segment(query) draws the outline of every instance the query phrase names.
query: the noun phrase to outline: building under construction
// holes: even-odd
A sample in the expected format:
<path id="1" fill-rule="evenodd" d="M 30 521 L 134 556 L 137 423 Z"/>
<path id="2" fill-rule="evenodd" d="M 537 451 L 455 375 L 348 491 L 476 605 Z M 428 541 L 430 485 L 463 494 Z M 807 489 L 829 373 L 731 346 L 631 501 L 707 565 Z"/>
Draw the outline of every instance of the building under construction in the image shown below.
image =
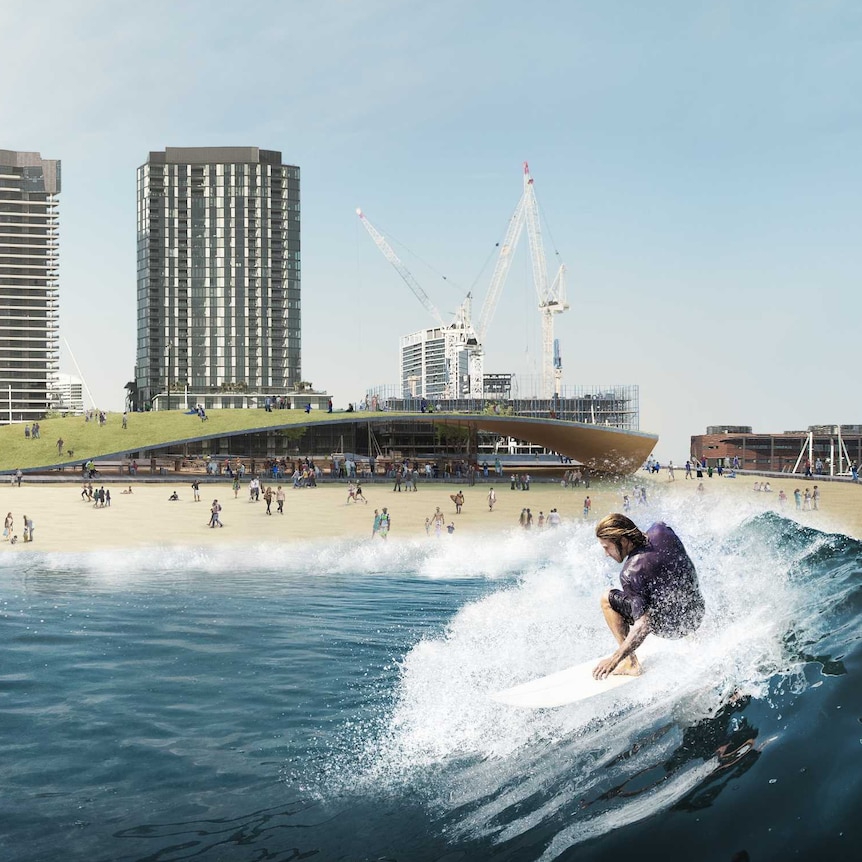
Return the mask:
<path id="1" fill-rule="evenodd" d="M 616 385 L 585 387 L 564 387 L 562 395 L 549 398 L 519 397 L 512 392 L 515 387 L 514 375 L 485 375 L 485 398 L 446 398 L 402 397 L 399 385 L 381 386 L 368 390 L 364 403 L 355 405 L 355 409 L 370 411 L 379 415 L 378 411 L 457 414 L 487 414 L 535 419 L 552 419 L 635 432 L 639 431 L 639 387 L 635 385 Z M 400 451 L 407 457 L 423 457 L 443 453 L 451 441 L 441 438 L 440 433 L 423 424 L 419 425 L 393 418 L 387 425 L 384 446 Z M 482 430 L 475 442 L 477 451 L 537 455 L 554 453 L 544 447 L 520 438 L 511 438 Z"/>
<path id="2" fill-rule="evenodd" d="M 751 426 L 725 426 L 708 426 L 706 435 L 691 436 L 691 455 L 698 460 L 706 459 L 709 465 L 738 465 L 738 469 L 765 472 L 806 474 L 807 469 L 826 475 L 843 475 L 849 473 L 850 465 L 862 463 L 862 425 L 814 425 L 803 431 L 790 431 L 774 434 L 753 433 Z"/>

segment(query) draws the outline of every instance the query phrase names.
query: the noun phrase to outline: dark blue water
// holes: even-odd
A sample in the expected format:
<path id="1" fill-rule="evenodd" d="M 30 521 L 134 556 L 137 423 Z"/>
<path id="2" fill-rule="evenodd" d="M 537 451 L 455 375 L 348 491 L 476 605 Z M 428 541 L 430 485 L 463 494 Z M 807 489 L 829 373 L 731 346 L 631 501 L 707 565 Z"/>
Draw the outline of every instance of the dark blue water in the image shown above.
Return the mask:
<path id="1" fill-rule="evenodd" d="M 634 512 L 643 527 L 660 515 L 675 525 L 696 559 L 710 611 L 697 643 L 672 643 L 673 658 L 615 694 L 556 710 L 522 712 L 491 702 L 489 692 L 611 651 L 595 598 L 619 568 L 603 557 L 587 525 L 575 524 L 556 532 L 403 544 L 337 543 L 78 555 L 3 555 L 0 564 L 0 860 L 603 860 L 635 852 L 647 859 L 728 860 L 744 849 L 752 860 L 858 859 L 862 838 L 862 547 L 853 540 L 808 529 L 776 516 L 659 503 L 660 508 Z"/>

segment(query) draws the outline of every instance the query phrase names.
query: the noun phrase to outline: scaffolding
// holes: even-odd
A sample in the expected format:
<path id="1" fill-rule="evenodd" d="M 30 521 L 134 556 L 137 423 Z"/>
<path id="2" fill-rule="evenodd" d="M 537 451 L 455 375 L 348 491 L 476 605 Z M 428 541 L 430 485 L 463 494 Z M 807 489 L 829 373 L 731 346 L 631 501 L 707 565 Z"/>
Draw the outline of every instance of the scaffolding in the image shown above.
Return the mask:
<path id="1" fill-rule="evenodd" d="M 547 418 L 615 428 L 628 431 L 639 431 L 639 387 L 635 385 L 621 385 L 565 387 L 561 396 L 548 398 L 524 397 L 506 397 L 502 388 L 496 397 L 489 394 L 482 398 L 439 398 L 435 399 L 402 397 L 399 385 L 385 385 L 369 388 L 363 402 L 354 405 L 354 409 L 378 411 L 464 413 L 490 413 L 535 418 Z"/>

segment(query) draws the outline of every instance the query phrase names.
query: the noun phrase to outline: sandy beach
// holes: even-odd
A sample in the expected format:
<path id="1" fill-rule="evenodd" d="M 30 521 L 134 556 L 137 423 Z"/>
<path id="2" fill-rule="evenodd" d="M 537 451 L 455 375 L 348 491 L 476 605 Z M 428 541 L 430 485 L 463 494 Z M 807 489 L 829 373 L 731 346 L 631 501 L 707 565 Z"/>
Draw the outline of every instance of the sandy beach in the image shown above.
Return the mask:
<path id="1" fill-rule="evenodd" d="M 679 470 L 675 481 L 669 483 L 665 472 L 656 478 L 641 472 L 620 482 L 594 481 L 591 488 L 562 488 L 559 483 L 534 482 L 528 491 L 511 490 L 509 481 L 493 484 L 498 499 L 492 512 L 488 507 L 488 489 L 493 485 L 420 484 L 418 492 L 393 492 L 391 482 L 363 486 L 368 504 L 348 502 L 346 484 L 294 489 L 287 483 L 284 515 L 278 515 L 273 500 L 271 517 L 265 514 L 265 501 L 250 502 L 246 484 L 236 498 L 229 482 L 201 484 L 201 501 L 195 503 L 190 483 L 131 483 L 132 494 L 122 493 L 129 485 L 111 484 L 112 506 L 99 509 L 82 499 L 80 484 L 24 484 L 20 487 L 6 485 L 0 492 L 2 516 L 11 511 L 18 542 L 0 541 L 1 553 L 70 552 L 171 545 L 202 546 L 267 542 L 279 543 L 349 537 L 371 539 L 374 509 L 388 507 L 392 523 L 389 541 L 424 539 L 426 521 L 439 505 L 447 524 L 455 524 L 455 535 L 501 532 L 516 529 L 522 508 L 530 507 L 536 529 L 539 515 L 557 507 L 564 523 L 583 520 L 583 498 L 589 493 L 592 503 L 589 520 L 595 522 L 610 511 L 622 511 L 622 495 L 643 484 L 652 502 L 708 501 L 712 504 L 753 511 L 779 509 L 779 491 L 783 488 L 788 497 L 783 514 L 823 530 L 841 532 L 862 540 L 862 486 L 847 483 L 806 481 L 796 478 L 771 480 L 771 492 L 754 492 L 754 483 L 762 477 L 704 478 L 704 494 L 697 494 L 697 480 L 686 481 Z M 821 485 L 820 511 L 795 511 L 793 489 Z M 221 501 L 224 529 L 207 528 L 212 499 Z M 34 542 L 23 543 L 24 515 L 34 522 Z M 466 500 L 459 516 L 449 495 L 462 491 Z M 168 499 L 175 488 L 181 499 L 172 503 Z"/>

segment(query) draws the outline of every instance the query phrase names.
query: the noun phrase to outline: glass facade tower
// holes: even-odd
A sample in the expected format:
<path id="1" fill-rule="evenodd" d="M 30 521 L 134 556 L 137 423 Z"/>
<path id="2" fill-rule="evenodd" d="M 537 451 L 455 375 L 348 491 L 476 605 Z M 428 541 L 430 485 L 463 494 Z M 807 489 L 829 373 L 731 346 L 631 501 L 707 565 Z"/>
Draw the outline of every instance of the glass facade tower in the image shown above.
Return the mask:
<path id="1" fill-rule="evenodd" d="M 58 282 L 58 196 L 61 184 L 60 161 L 42 159 L 39 153 L 0 150 L 0 423 L 41 420 L 53 406 L 59 361 Z"/>
<path id="2" fill-rule="evenodd" d="M 200 402 L 212 407 L 255 403 L 255 399 L 283 395 L 301 381 L 300 168 L 282 163 L 282 153 L 250 147 L 172 148 L 152 153 L 137 174 L 137 312 L 136 409 L 180 409 Z"/>

